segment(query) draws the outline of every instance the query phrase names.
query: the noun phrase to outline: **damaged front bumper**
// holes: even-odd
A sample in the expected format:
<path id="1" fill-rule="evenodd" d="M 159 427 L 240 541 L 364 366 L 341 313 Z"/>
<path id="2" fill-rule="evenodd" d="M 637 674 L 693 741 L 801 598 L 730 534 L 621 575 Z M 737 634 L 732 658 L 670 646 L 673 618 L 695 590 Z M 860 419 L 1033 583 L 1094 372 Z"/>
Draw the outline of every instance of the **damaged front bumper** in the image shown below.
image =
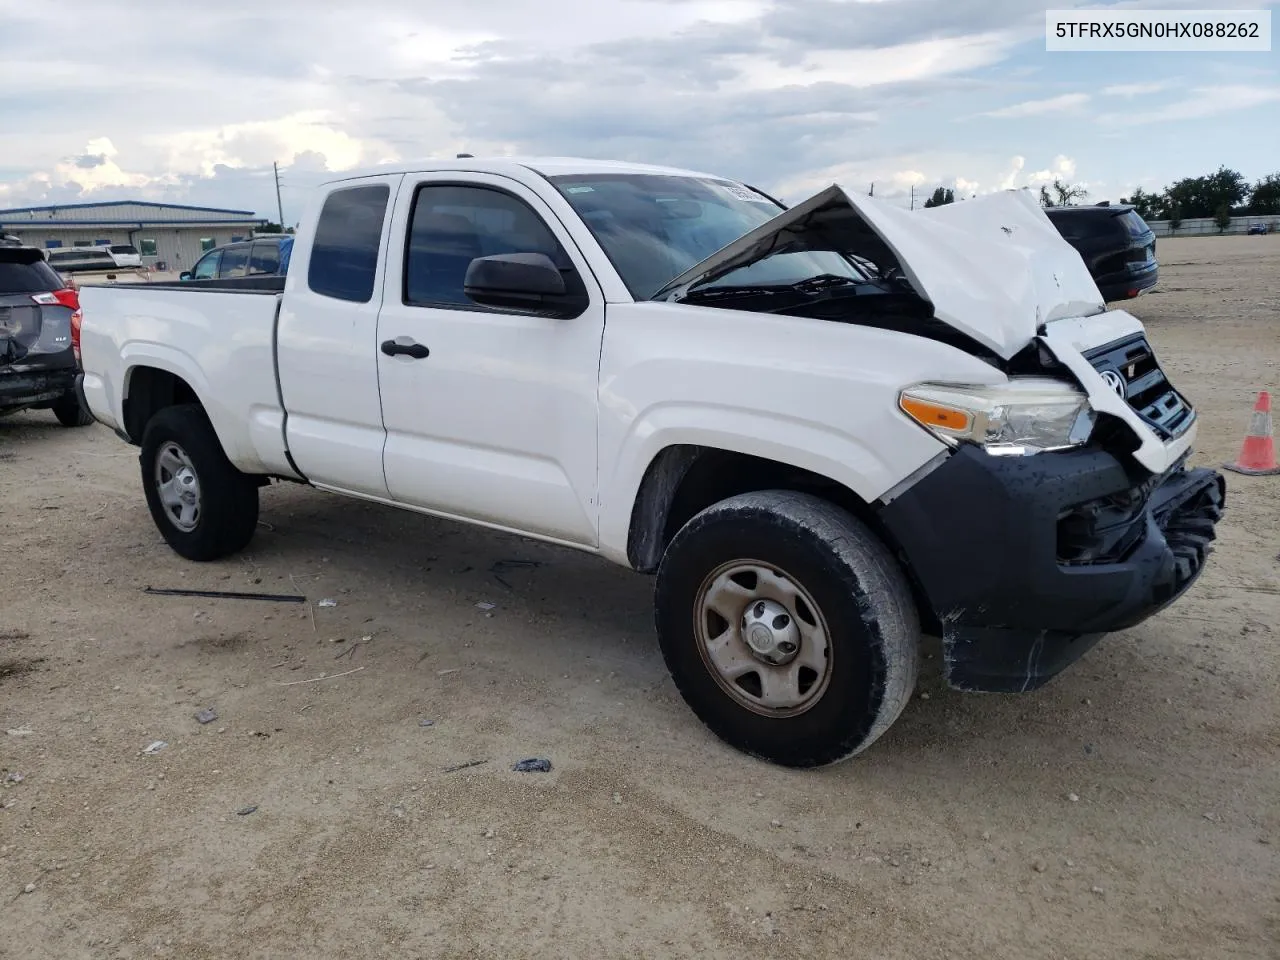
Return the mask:
<path id="1" fill-rule="evenodd" d="M 881 509 L 881 520 L 901 551 L 942 628 L 948 683 L 960 690 L 1016 693 L 1040 687 L 1085 653 L 1104 633 L 1133 627 L 1177 599 L 1200 575 L 1224 507 L 1225 483 L 1219 472 L 1176 465 L 1162 475 L 1136 474 L 1110 453 L 1094 449 L 1015 458 L 993 457 L 974 447 L 962 447 L 931 473 Z"/>

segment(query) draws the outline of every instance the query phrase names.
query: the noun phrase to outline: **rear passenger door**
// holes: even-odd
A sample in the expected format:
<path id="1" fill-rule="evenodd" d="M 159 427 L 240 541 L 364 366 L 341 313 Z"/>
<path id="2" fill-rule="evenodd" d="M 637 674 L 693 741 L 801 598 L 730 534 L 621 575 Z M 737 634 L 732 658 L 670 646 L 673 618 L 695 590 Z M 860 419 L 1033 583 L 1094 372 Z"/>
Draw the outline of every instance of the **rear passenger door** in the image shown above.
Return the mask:
<path id="1" fill-rule="evenodd" d="M 421 509 L 580 545 L 596 545 L 597 375 L 604 320 L 604 298 L 567 230 L 534 191 L 514 180 L 492 174 L 406 176 L 392 227 L 393 249 L 405 253 L 391 258 L 378 330 L 379 344 L 421 345 L 420 355 L 378 353 L 383 422 L 387 432 L 384 467 L 391 498 Z M 482 307 L 463 293 L 465 271 L 475 256 L 543 252 L 559 266 L 568 290 L 588 293 L 588 304 L 576 317 L 554 317 L 524 309 Z"/>
<path id="2" fill-rule="evenodd" d="M 247 275 L 275 275 L 279 270 L 280 264 L 279 243 L 274 240 L 262 240 L 253 242 L 250 255 Z"/>
<path id="3" fill-rule="evenodd" d="M 288 275 L 278 321 L 277 349 L 280 386 L 286 415 L 287 446 L 300 471 L 317 486 L 383 499 L 388 495 L 381 462 L 385 435 L 378 389 L 377 319 L 382 297 L 388 225 L 401 178 L 398 174 L 340 183 L 316 197 L 307 221 L 316 227 L 296 240 L 296 263 Z"/>
<path id="4" fill-rule="evenodd" d="M 233 244 L 227 246 L 223 250 L 218 273 L 219 278 L 227 279 L 244 277 L 247 271 L 249 256 L 249 244 Z"/>

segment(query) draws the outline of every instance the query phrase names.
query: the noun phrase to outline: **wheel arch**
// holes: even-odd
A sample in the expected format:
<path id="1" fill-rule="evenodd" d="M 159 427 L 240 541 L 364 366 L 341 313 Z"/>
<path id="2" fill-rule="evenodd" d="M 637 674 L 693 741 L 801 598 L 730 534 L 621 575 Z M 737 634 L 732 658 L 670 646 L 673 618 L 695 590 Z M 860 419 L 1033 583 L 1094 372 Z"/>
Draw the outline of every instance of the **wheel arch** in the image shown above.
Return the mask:
<path id="1" fill-rule="evenodd" d="M 765 490 L 786 490 L 813 494 L 849 512 L 867 527 L 891 552 L 909 582 L 924 630 L 935 633 L 942 628 L 901 547 L 881 521 L 877 509 L 849 487 L 825 475 L 787 463 L 727 449 L 691 444 L 674 444 L 661 449 L 646 468 L 632 508 L 627 540 L 627 560 L 631 567 L 642 573 L 656 573 L 666 549 L 678 531 L 693 517 L 707 507 L 737 495 Z"/>
<path id="2" fill-rule="evenodd" d="M 183 404 L 197 404 L 208 413 L 207 408 L 196 390 L 183 375 L 153 363 L 139 363 L 129 368 L 125 376 L 122 427 L 131 444 L 140 445 L 147 424 L 160 409 Z"/>

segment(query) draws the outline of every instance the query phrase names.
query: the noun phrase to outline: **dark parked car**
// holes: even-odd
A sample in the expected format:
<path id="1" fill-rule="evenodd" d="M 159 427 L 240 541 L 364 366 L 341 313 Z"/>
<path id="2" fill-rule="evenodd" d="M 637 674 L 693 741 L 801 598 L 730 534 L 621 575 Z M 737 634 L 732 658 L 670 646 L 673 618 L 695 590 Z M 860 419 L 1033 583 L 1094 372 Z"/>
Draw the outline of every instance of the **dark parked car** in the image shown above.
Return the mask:
<path id="1" fill-rule="evenodd" d="M 1265 235 L 1269 232 L 1266 224 L 1259 223 L 1249 224 L 1247 231 L 1247 235 Z"/>
<path id="2" fill-rule="evenodd" d="M 1106 301 L 1110 302 L 1135 297 L 1156 284 L 1158 277 L 1158 263 L 1156 259 L 1156 239 L 1154 233 L 1131 205 L 1100 204 L 1091 206 L 1064 206 L 1047 208 L 1046 212 L 1063 237 L 1079 252 Z"/>
<path id="3" fill-rule="evenodd" d="M 249 276 L 282 276 L 286 274 L 293 242 L 293 236 L 260 238 L 248 241 L 234 243 L 211 250 L 200 258 L 191 270 L 180 274 L 180 280 L 193 280 L 236 279 Z"/>
<path id="4" fill-rule="evenodd" d="M 84 426 L 93 422 L 92 416 L 80 402 L 74 385 L 79 366 L 78 345 L 80 318 L 79 296 L 45 261 L 43 251 L 29 246 L 0 245 L 0 416 L 31 408 L 50 409 L 64 426 Z"/>

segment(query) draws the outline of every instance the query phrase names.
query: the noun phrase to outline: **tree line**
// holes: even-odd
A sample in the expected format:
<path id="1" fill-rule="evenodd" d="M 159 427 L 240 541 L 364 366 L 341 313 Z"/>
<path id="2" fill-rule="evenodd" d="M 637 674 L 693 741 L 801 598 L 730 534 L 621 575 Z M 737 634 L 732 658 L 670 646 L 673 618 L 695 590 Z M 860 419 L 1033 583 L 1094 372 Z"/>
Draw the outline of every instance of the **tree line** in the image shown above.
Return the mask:
<path id="1" fill-rule="evenodd" d="M 1175 230 L 1185 218 L 1215 218 L 1220 227 L 1232 217 L 1241 215 L 1280 216 L 1280 172 L 1270 174 L 1251 185 L 1240 172 L 1222 166 L 1214 173 L 1207 176 L 1184 178 L 1168 186 L 1160 193 L 1149 193 L 1138 187 L 1129 198 L 1122 198 L 1121 203 L 1130 203 L 1144 220 L 1168 220 Z"/>
<path id="2" fill-rule="evenodd" d="M 1206 176 L 1182 178 L 1158 193 L 1151 193 L 1137 187 L 1129 198 L 1121 198 L 1121 204 L 1131 204 L 1144 220 L 1168 220 L 1173 229 L 1177 229 L 1184 218 L 1215 218 L 1221 230 L 1228 226 L 1233 215 L 1280 216 L 1280 172 L 1269 174 L 1251 185 L 1240 172 L 1221 166 L 1217 172 Z M 1056 180 L 1050 185 L 1040 185 L 1039 201 L 1044 207 L 1067 206 L 1084 201 L 1090 194 L 1085 187 Z M 955 202 L 953 190 L 938 187 L 924 203 L 924 207 L 934 207 Z"/>

